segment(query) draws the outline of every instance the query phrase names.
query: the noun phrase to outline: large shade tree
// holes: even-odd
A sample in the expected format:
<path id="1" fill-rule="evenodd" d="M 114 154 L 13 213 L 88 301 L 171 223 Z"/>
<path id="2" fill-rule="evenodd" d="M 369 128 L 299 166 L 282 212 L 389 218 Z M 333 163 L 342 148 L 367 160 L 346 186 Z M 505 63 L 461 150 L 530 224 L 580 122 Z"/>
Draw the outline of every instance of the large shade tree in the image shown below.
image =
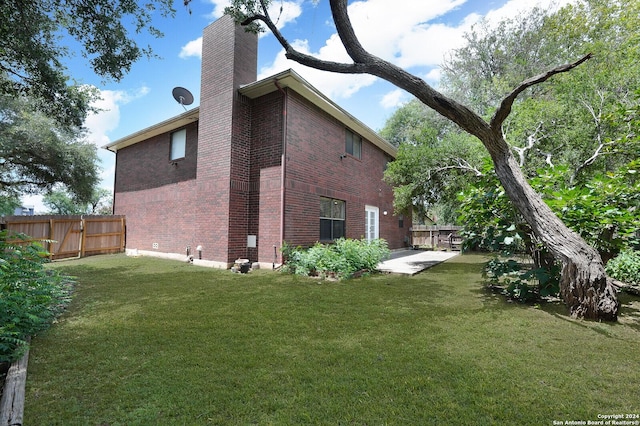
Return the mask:
<path id="1" fill-rule="evenodd" d="M 615 182 L 622 187 L 616 189 L 631 194 L 634 184 L 621 178 L 624 168 L 629 181 L 637 167 L 628 163 L 639 157 L 637 140 L 628 136 L 638 133 L 627 110 L 637 105 L 638 97 L 634 93 L 640 81 L 639 32 L 635 18 L 640 11 L 638 1 L 604 2 L 600 0 L 583 0 L 557 11 L 534 9 L 525 15 L 508 18 L 498 23 L 479 22 L 465 35 L 466 45 L 451 52 L 443 68 L 440 89 L 465 103 L 484 116 L 490 117 L 498 98 L 513 85 L 535 70 L 587 51 L 593 52 L 596 59 L 557 77 L 520 95 L 503 127 L 506 139 L 525 174 L 565 223 L 578 232 L 599 251 L 605 261 L 617 253 L 624 239 L 627 217 L 632 220 L 636 207 L 630 204 L 632 196 L 605 197 L 605 189 Z M 403 142 L 396 160 L 386 171 L 386 178 L 395 185 L 397 207 L 403 208 L 425 200 L 431 202 L 430 208 L 451 205 L 462 188 L 471 185 L 470 193 L 492 193 L 493 184 L 483 188 L 489 178 L 481 176 L 483 158 L 473 155 L 474 144 L 470 140 L 460 148 L 451 143 L 461 131 L 451 127 L 435 134 L 420 129 L 440 129 L 428 108 L 413 100 L 397 110 L 381 131 L 389 140 Z M 465 220 L 464 225 L 476 235 L 496 235 L 497 227 L 493 221 Z M 585 191 L 597 195 L 601 209 L 597 212 L 584 207 Z M 492 219 L 499 220 L 506 210 L 490 208 L 498 214 Z M 487 197 L 480 197 L 483 203 L 471 205 L 487 207 Z"/>
<path id="2" fill-rule="evenodd" d="M 154 36 L 162 35 L 151 23 L 155 12 L 165 15 L 173 15 L 172 0 L 151 0 L 143 2 L 124 0 L 36 0 L 26 2 L 22 0 L 3 0 L 0 4 L 0 93 L 13 96 L 26 95 L 35 101 L 39 110 L 66 126 L 82 126 L 87 113 L 91 110 L 90 103 L 94 96 L 81 85 L 71 84 L 63 60 L 77 53 L 82 56 L 97 75 L 106 79 L 120 80 L 130 69 L 132 64 L 143 56 L 152 54 L 150 47 L 140 47 L 133 37 L 145 29 Z"/>
<path id="3" fill-rule="evenodd" d="M 152 24 L 155 14 L 174 15 L 173 0 L 150 0 L 142 2 L 127 0 L 3 0 L 0 4 L 0 197 L 6 205 L 13 204 L 19 195 L 50 190 L 57 184 L 62 184 L 78 202 L 84 203 L 90 200 L 98 179 L 95 147 L 83 139 L 83 127 L 86 116 L 92 109 L 92 101 L 97 98 L 97 91 L 76 82 L 69 76 L 64 61 L 79 54 L 97 75 L 107 80 L 119 81 L 130 69 L 133 63 L 142 57 L 154 55 L 150 47 L 140 46 L 136 39 L 144 30 L 154 36 L 162 35 Z"/>
<path id="4" fill-rule="evenodd" d="M 598 253 L 577 234 L 569 229 L 552 211 L 527 181 L 503 134 L 503 125 L 519 95 L 530 88 L 543 83 L 557 74 L 569 72 L 591 58 L 589 53 L 568 63 L 551 68 L 518 83 L 495 106 L 495 111 L 487 120 L 467 106 L 437 91 L 422 79 L 391 63 L 368 52 L 361 44 L 353 28 L 349 17 L 347 0 L 330 0 L 331 11 L 338 35 L 352 62 L 344 63 L 322 60 L 296 50 L 279 30 L 269 14 L 267 0 L 234 0 L 226 12 L 233 16 L 250 30 L 257 31 L 257 24 L 264 23 L 285 50 L 287 58 L 310 67 L 331 72 L 355 74 L 370 74 L 386 80 L 410 93 L 426 105 L 480 140 L 488 152 L 494 164 L 495 171 L 509 198 L 530 226 L 533 232 L 562 264 L 561 295 L 574 317 L 605 320 L 616 320 L 619 304 L 615 291 L 606 278 L 603 262 Z"/>
<path id="5" fill-rule="evenodd" d="M 0 94 L 0 197 L 7 199 L 16 199 L 21 195 L 27 193 L 38 193 L 52 189 L 57 184 L 63 185 L 78 200 L 85 202 L 89 201 L 99 177 L 97 163 L 98 159 L 95 145 L 87 141 L 82 130 L 78 128 L 61 126 L 57 121 L 46 116 L 36 108 L 23 96 L 15 97 Z"/>

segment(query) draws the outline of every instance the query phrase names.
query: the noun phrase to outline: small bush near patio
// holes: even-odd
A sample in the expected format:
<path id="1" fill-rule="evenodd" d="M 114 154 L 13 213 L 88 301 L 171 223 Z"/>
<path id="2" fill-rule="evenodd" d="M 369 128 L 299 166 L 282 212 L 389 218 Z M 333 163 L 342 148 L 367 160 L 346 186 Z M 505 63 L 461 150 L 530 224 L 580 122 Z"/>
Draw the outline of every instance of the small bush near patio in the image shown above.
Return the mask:
<path id="1" fill-rule="evenodd" d="M 379 263 L 390 255 L 387 243 L 383 238 L 370 241 L 340 238 L 331 244 L 324 244 L 318 243 L 308 249 L 300 248 L 293 248 L 285 244 L 283 248 L 283 253 L 286 260 L 284 271 L 299 275 L 308 276 L 332 277 L 340 279 L 350 279 L 354 274 L 374 271 Z"/>
<path id="2" fill-rule="evenodd" d="M 10 363 L 20 358 L 28 347 L 28 337 L 47 328 L 53 319 L 59 312 L 68 293 L 64 290 L 70 279 L 60 276 L 56 271 L 44 269 L 48 254 L 40 244 L 29 242 L 26 235 L 8 234 L 8 231 L 0 231 L 0 363 Z"/>
<path id="3" fill-rule="evenodd" d="M 356 280 L 318 284 L 316 279 L 261 270 L 241 275 L 162 259 L 98 256 L 52 264 L 54 268 L 77 277 L 76 293 L 69 307 L 56 324 L 31 342 L 24 425 L 454 425 L 550 425 L 555 422 L 599 420 L 599 415 L 636 414 L 640 409 L 637 386 L 640 381 L 640 304 L 636 298 L 621 293 L 620 321 L 614 324 L 572 320 L 563 305 L 548 303 L 537 307 L 505 302 L 501 296 L 483 290 L 481 273 L 486 257 L 463 254 L 412 277 L 378 274 Z"/>

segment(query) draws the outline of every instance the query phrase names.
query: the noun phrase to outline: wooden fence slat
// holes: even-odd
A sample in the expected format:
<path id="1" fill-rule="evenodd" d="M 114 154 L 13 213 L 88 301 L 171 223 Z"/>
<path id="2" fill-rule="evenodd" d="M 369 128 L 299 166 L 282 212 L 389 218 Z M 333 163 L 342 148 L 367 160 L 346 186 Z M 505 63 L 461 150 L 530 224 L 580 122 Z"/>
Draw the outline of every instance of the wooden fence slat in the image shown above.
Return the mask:
<path id="1" fill-rule="evenodd" d="M 125 221 L 125 216 L 79 216 L 50 215 L 46 216 L 14 216 L 0 217 L 0 227 L 18 233 L 29 235 L 29 241 L 47 241 L 45 248 L 50 252 L 50 260 L 76 256 L 84 257 L 89 254 L 96 254 L 120 252 L 124 251 L 126 234 Z"/>

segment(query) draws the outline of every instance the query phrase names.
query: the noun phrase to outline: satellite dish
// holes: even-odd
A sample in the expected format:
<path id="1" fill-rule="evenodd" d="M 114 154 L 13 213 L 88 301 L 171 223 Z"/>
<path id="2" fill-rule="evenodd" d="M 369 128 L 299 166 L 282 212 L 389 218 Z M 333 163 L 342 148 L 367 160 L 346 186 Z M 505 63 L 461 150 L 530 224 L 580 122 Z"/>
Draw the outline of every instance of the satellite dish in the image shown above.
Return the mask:
<path id="1" fill-rule="evenodd" d="M 172 90 L 172 94 L 175 100 L 182 105 L 186 112 L 186 105 L 191 105 L 194 100 L 193 96 L 190 91 L 182 87 L 176 87 Z"/>

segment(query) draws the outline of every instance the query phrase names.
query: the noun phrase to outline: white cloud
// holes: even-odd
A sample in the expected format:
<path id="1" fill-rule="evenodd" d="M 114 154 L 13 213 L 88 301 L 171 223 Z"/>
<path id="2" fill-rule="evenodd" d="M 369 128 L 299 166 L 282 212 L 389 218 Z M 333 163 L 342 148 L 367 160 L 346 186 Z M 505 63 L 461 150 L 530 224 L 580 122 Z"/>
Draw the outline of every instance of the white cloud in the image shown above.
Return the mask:
<path id="1" fill-rule="evenodd" d="M 293 69 L 321 92 L 330 98 L 334 99 L 341 98 L 347 98 L 361 89 L 372 84 L 376 81 L 376 77 L 369 75 L 356 75 L 331 73 L 310 68 L 288 60 L 283 49 L 277 55 L 271 65 L 260 69 L 258 77 L 259 80 L 290 68 Z M 346 53 L 343 47 L 339 42 L 331 41 L 327 45 L 314 55 L 323 59 L 334 60 L 346 60 Z M 291 43 L 297 50 L 307 54 L 311 54 L 307 41 L 297 40 Z"/>
<path id="2" fill-rule="evenodd" d="M 100 90 L 100 99 L 92 105 L 101 110 L 96 113 L 90 114 L 85 121 L 85 126 L 88 132 L 87 139 L 99 147 L 99 148 L 111 142 L 108 133 L 116 129 L 120 123 L 120 108 L 121 106 L 145 96 L 149 93 L 150 88 L 143 86 L 133 91 L 111 90 Z M 99 149 L 98 153 L 99 159 L 103 168 L 100 171 L 100 186 L 112 190 L 115 174 L 115 160 L 113 154 L 105 150 Z"/>
<path id="3" fill-rule="evenodd" d="M 445 0 L 431 3 L 425 8 L 425 0 L 395 0 L 391 8 L 388 0 L 363 0 L 350 4 L 348 11 L 353 27 L 363 46 L 374 54 L 401 66 L 422 65 L 432 65 L 441 61 L 441 56 L 437 53 L 441 50 L 443 42 L 451 37 L 451 30 L 443 37 L 437 35 L 438 31 L 431 30 L 432 26 L 429 22 L 453 10 L 463 4 L 467 0 Z M 406 50 L 409 46 L 413 46 L 412 51 L 419 50 L 420 54 L 408 60 Z"/>
<path id="4" fill-rule="evenodd" d="M 211 0 L 209 1 L 212 5 L 213 3 L 214 8 L 211 14 L 212 18 L 216 19 L 222 16 L 225 8 L 231 5 L 231 1 L 229 0 Z"/>
<path id="5" fill-rule="evenodd" d="M 440 76 L 440 66 L 446 57 L 446 53 L 463 45 L 464 41 L 463 34 L 482 18 L 478 13 L 470 13 L 462 17 L 456 22 L 448 22 L 442 18 L 464 5 L 468 0 L 444 0 L 437 2 L 430 2 L 426 8 L 424 0 L 395 0 L 391 6 L 388 0 L 362 0 L 353 2 L 349 6 L 349 16 L 355 31 L 363 47 L 372 53 L 418 75 L 423 75 L 430 84 L 437 84 Z M 270 65 L 261 69 L 259 78 L 263 78 L 288 68 L 293 68 L 312 84 L 328 96 L 334 98 L 347 98 L 362 89 L 374 83 L 376 78 L 366 75 L 342 75 L 313 70 L 299 65 L 285 58 L 284 51 L 280 51 Z M 523 13 L 537 5 L 548 8 L 553 4 L 559 7 L 571 2 L 573 0 L 540 0 L 537 4 L 527 0 L 510 0 L 501 6 L 489 12 L 486 17 L 489 22 L 494 22 Z M 315 52 L 310 52 L 308 40 L 297 40 L 291 44 L 302 52 L 325 60 L 352 63 L 336 33 L 326 40 L 324 45 Z"/>
<path id="6" fill-rule="evenodd" d="M 179 57 L 185 59 L 189 57 L 195 57 L 202 58 L 202 37 L 197 38 L 197 39 L 190 41 L 185 45 L 181 49 L 180 54 L 179 52 Z"/>
<path id="7" fill-rule="evenodd" d="M 536 2 L 532 2 L 531 0 L 510 0 L 500 7 L 500 8 L 492 10 L 486 14 L 485 18 L 490 23 L 497 23 L 504 19 L 516 17 L 527 12 L 537 6 L 553 11 L 557 10 L 566 5 L 574 2 L 574 0 L 540 0 Z"/>
<path id="8" fill-rule="evenodd" d="M 281 29 L 289 23 L 295 22 L 295 21 L 302 13 L 302 8 L 300 2 L 285 1 L 281 2 L 274 2 L 269 5 L 268 11 L 269 15 L 275 23 L 277 28 Z"/>
<path id="9" fill-rule="evenodd" d="M 120 120 L 120 111 L 119 106 L 127 103 L 144 96 L 149 93 L 149 88 L 144 86 L 134 91 L 130 92 L 123 91 L 103 90 L 100 91 L 100 99 L 92 103 L 92 106 L 100 110 L 98 112 L 89 114 L 85 122 L 85 126 L 88 131 L 87 139 L 99 147 L 109 143 L 110 139 L 107 135 L 107 133 L 117 128 Z"/>
<path id="10" fill-rule="evenodd" d="M 423 79 L 429 83 L 431 84 L 436 83 L 440 80 L 441 74 L 441 69 L 438 67 L 434 68 L 433 68 L 427 72 L 428 73 L 424 75 Z"/>
<path id="11" fill-rule="evenodd" d="M 384 95 L 380 103 L 381 106 L 386 109 L 395 108 L 401 105 L 404 101 L 405 96 L 407 95 L 405 91 L 401 89 L 396 89 Z"/>

